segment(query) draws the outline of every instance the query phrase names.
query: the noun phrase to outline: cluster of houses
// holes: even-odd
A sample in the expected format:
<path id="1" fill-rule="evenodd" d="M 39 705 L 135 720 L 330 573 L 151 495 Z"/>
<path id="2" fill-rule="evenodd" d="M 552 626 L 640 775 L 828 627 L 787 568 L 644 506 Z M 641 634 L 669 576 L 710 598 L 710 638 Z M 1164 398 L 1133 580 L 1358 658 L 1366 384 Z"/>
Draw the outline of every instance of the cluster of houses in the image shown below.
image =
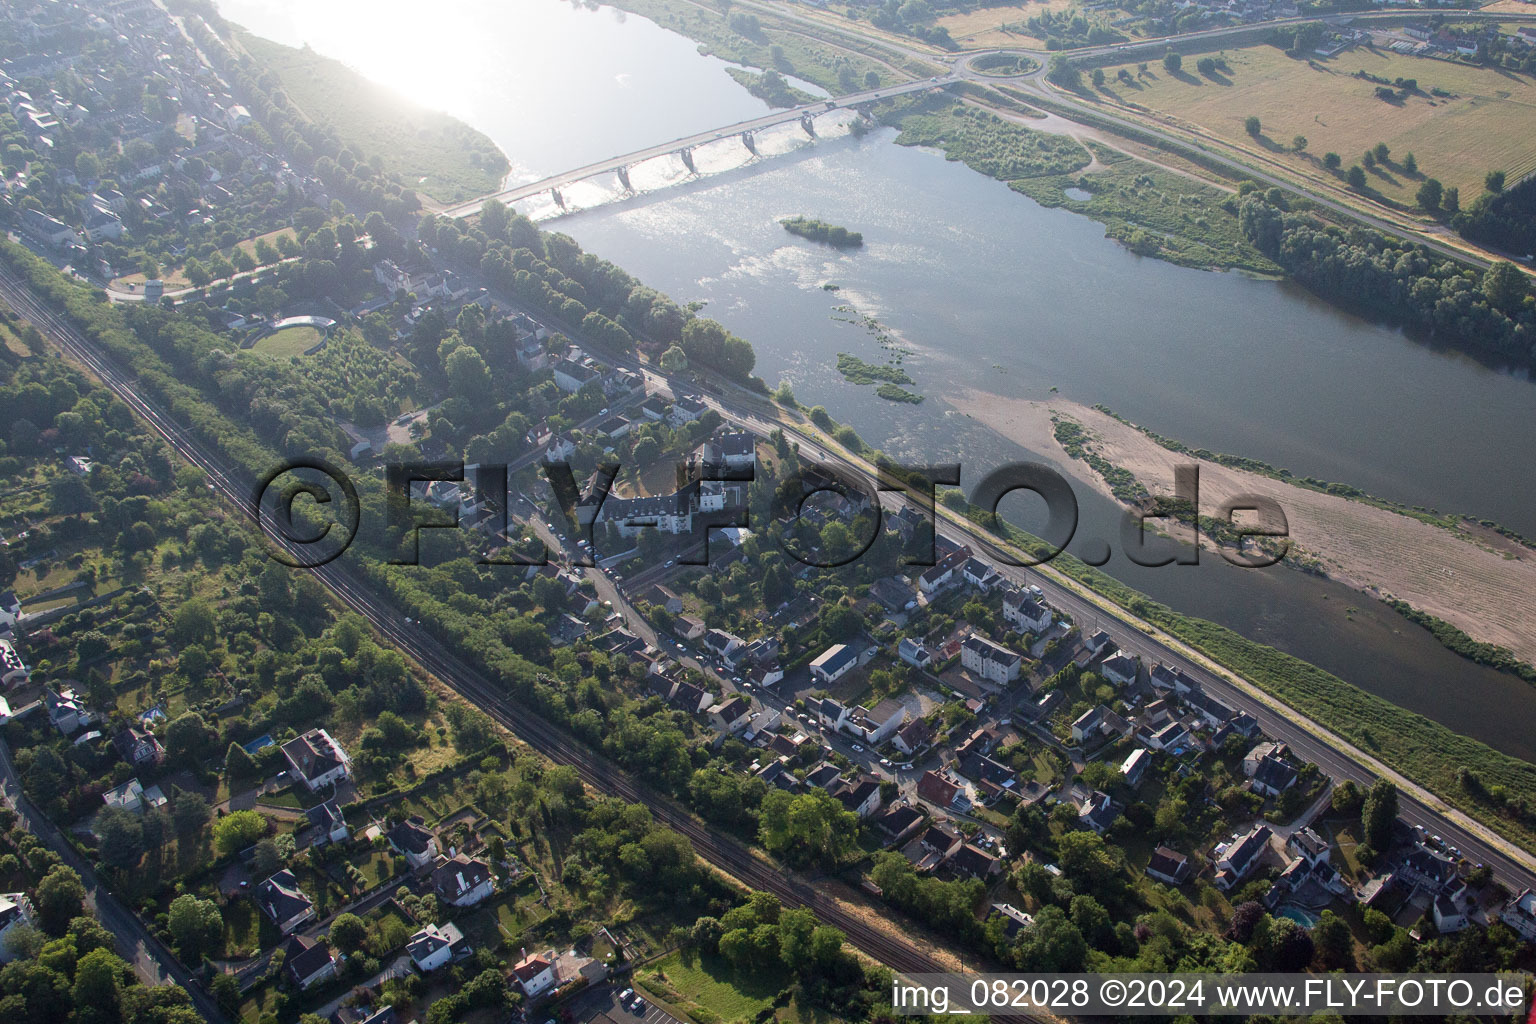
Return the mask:
<path id="1" fill-rule="evenodd" d="M 12 591 L 0 592 L 0 685 L 9 690 L 22 685 L 30 680 L 32 673 L 15 645 L 15 627 L 22 617 L 22 605 Z"/>

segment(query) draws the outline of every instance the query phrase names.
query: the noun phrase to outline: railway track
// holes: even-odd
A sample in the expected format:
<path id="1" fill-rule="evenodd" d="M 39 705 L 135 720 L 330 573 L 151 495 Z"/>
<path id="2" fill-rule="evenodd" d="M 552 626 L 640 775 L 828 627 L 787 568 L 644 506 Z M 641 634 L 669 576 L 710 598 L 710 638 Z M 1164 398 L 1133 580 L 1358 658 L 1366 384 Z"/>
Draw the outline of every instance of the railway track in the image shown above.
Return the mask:
<path id="1" fill-rule="evenodd" d="M 890 968 L 903 973 L 938 973 L 946 968 L 915 943 L 873 926 L 844 909 L 836 901 L 757 858 L 746 845 L 710 829 L 669 798 L 647 786 L 541 717 L 517 710 L 495 684 L 444 647 L 417 624 L 410 623 L 351 570 L 333 563 L 306 571 L 404 653 L 545 757 L 574 767 L 589 786 L 648 808 L 656 820 L 687 838 L 701 858 L 752 888 L 772 893 L 788 906 L 807 906 L 824 922 L 840 929 L 852 945 Z M 70 357 L 74 358 L 123 401 L 183 458 L 203 471 L 215 492 L 262 529 L 250 499 L 256 486 L 137 391 L 134 379 L 44 303 L 10 268 L 0 263 L 0 296 Z M 271 542 L 297 556 L 297 550 L 288 542 L 265 531 Z"/>

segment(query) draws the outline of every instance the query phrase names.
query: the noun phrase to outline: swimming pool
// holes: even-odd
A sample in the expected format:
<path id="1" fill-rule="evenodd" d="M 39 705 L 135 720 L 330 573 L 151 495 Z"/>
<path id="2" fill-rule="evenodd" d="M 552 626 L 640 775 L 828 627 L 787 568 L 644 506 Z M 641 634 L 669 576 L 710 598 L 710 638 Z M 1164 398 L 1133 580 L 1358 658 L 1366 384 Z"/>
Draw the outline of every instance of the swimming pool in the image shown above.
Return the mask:
<path id="1" fill-rule="evenodd" d="M 1310 911 L 1298 906 L 1288 904 L 1279 908 L 1277 912 L 1278 916 L 1291 919 L 1305 928 L 1310 929 L 1318 923 L 1319 917 Z"/>

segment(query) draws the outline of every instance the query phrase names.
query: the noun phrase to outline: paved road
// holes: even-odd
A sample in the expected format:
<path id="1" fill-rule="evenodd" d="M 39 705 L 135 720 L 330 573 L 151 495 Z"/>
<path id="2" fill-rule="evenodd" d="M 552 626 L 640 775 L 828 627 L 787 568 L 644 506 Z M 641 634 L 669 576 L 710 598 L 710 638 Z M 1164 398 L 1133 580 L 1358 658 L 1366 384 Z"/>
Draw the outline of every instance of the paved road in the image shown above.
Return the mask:
<path id="1" fill-rule="evenodd" d="M 146 985 L 155 986 L 172 984 L 187 990 L 193 1006 L 209 1022 L 223 1022 L 227 1019 L 216 1003 L 194 981 L 192 976 L 154 936 L 150 934 L 136 915 L 124 907 L 99 879 L 90 863 L 76 851 L 57 827 L 31 803 L 22 790 L 14 768 L 8 744 L 0 738 L 0 791 L 6 803 L 15 810 L 28 829 L 59 855 L 64 863 L 79 873 L 87 892 L 87 911 L 115 936 L 120 951 Z"/>

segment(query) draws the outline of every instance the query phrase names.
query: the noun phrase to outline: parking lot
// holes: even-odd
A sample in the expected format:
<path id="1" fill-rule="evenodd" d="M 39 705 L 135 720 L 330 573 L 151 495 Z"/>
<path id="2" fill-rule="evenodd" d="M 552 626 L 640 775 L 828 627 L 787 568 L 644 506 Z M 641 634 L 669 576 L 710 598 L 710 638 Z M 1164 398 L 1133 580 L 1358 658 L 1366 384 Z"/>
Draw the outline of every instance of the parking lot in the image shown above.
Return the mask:
<path id="1" fill-rule="evenodd" d="M 630 980 L 621 977 L 613 983 L 590 990 L 575 999 L 569 1008 L 572 1020 L 592 1024 L 687 1024 L 653 1003 L 648 996 L 640 993 L 643 1004 L 638 1012 L 632 1011 L 633 996 L 622 1005 L 618 999 L 619 993 L 631 987 Z"/>

